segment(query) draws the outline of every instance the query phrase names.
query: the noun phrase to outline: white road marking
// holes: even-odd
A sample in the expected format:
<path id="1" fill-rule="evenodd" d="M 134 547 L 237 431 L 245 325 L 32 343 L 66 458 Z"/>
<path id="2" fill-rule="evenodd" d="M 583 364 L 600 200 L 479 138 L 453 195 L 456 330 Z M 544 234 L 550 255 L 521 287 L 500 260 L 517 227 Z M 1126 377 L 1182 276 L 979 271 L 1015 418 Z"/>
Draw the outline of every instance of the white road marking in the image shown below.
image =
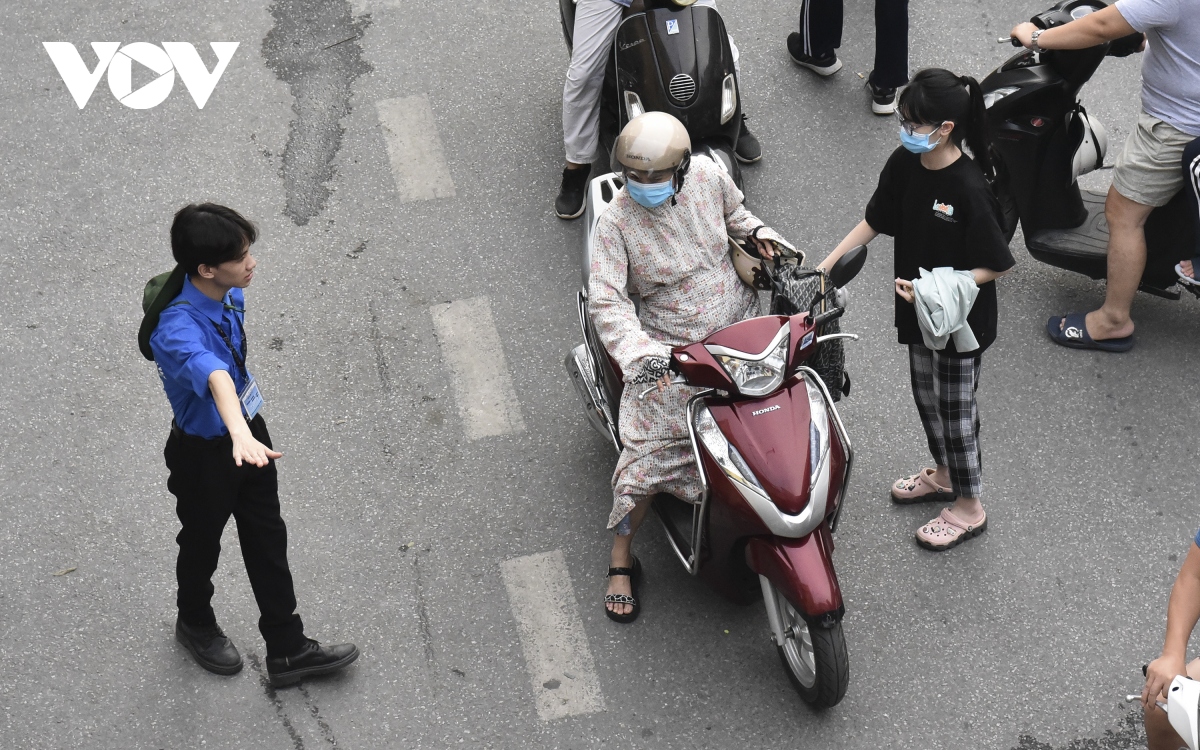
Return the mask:
<path id="1" fill-rule="evenodd" d="M 605 710 L 605 705 L 568 571 L 561 550 L 548 552 L 512 559 L 501 563 L 501 571 L 518 627 L 540 719 L 544 721 Z"/>
<path id="2" fill-rule="evenodd" d="M 452 370 L 459 408 L 468 440 L 520 432 L 525 428 L 519 404 L 491 312 L 490 301 L 487 296 L 431 306 L 430 310 L 443 357 Z"/>
<path id="3" fill-rule="evenodd" d="M 405 202 L 456 197 L 455 186 L 447 165 L 429 100 L 423 94 L 408 97 L 380 100 L 376 106 L 400 200 Z"/>

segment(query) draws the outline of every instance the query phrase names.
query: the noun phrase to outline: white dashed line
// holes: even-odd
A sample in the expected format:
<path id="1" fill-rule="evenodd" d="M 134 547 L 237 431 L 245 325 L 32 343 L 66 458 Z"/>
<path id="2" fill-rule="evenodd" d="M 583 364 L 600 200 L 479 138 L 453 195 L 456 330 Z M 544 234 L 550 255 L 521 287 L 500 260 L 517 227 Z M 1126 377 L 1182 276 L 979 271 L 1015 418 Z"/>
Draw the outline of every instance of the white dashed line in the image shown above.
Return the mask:
<path id="1" fill-rule="evenodd" d="M 400 200 L 406 202 L 456 197 L 455 186 L 447 165 L 429 100 L 422 95 L 378 101 L 376 106 Z"/>
<path id="2" fill-rule="evenodd" d="M 452 370 L 459 408 L 468 440 L 520 432 L 525 428 L 519 404 L 492 315 L 489 298 L 480 297 L 431 306 L 431 314 L 443 357 Z"/>
<path id="3" fill-rule="evenodd" d="M 512 559 L 501 563 L 502 575 L 518 627 L 532 686 L 539 718 L 544 721 L 605 710 L 605 705 L 568 571 L 561 550 Z"/>

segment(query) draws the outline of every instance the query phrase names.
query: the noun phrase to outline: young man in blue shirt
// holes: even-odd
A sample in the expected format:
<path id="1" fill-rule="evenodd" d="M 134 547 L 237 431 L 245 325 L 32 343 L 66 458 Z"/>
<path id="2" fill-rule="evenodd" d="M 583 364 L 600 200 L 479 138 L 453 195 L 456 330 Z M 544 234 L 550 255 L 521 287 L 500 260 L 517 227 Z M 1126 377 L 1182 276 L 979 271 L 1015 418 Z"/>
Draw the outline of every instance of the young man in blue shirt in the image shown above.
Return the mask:
<path id="1" fill-rule="evenodd" d="M 211 580 L 219 559 L 220 539 L 230 516 L 234 517 L 247 572 L 260 612 L 259 628 L 266 642 L 268 677 L 276 686 L 344 668 L 359 656 L 354 644 L 326 646 L 304 636 L 286 553 L 286 526 L 280 514 L 275 460 L 284 455 L 274 449 L 260 410 L 264 402 L 247 364 L 243 290 L 252 282 L 256 262 L 249 249 L 257 237 L 256 227 L 234 210 L 214 204 L 187 205 L 176 214 L 171 231 L 172 254 L 187 275 L 181 293 L 162 311 L 149 343 L 175 417 L 164 452 L 169 473 L 168 490 L 175 495 L 182 528 L 178 535 L 176 637 L 203 668 L 220 675 L 234 674 L 243 667 L 240 654 L 218 625 L 210 601 L 214 590 Z"/>

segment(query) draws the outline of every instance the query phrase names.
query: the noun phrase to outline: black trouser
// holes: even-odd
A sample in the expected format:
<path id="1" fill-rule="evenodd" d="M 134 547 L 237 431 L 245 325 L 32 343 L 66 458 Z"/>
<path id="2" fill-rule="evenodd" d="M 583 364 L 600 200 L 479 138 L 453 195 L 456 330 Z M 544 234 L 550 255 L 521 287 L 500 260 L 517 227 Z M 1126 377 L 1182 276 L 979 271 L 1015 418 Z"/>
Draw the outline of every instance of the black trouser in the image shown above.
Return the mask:
<path id="1" fill-rule="evenodd" d="M 259 628 L 265 640 L 268 657 L 290 655 L 304 645 L 303 624 L 296 610 L 296 601 L 286 553 L 286 528 L 280 512 L 275 461 L 262 468 L 244 462 L 240 468 L 233 462 L 231 438 L 204 439 L 183 433 L 173 424 L 164 452 L 169 475 L 167 488 L 177 499 L 176 511 L 183 527 L 176 538 L 179 545 L 176 574 L 178 583 L 177 605 L 182 622 L 198 627 L 216 622 L 210 602 L 214 591 L 211 579 L 217 567 L 222 533 L 230 516 L 234 516 L 246 569 L 260 611 Z M 272 445 L 262 415 L 249 422 L 253 436 L 268 447 Z"/>
<path id="2" fill-rule="evenodd" d="M 1185 177 L 1185 189 L 1190 194 L 1192 202 L 1192 211 L 1195 230 L 1193 252 L 1193 278 L 1200 278 L 1200 269 L 1196 269 L 1196 258 L 1200 258 L 1200 137 L 1190 143 L 1184 150 L 1182 161 Z"/>
<path id="3" fill-rule="evenodd" d="M 875 0 L 876 51 L 873 70 L 870 76 L 871 83 L 881 88 L 897 88 L 908 83 L 908 0 Z M 799 26 L 805 54 L 815 57 L 825 56 L 841 46 L 843 25 L 843 0 L 802 0 Z"/>

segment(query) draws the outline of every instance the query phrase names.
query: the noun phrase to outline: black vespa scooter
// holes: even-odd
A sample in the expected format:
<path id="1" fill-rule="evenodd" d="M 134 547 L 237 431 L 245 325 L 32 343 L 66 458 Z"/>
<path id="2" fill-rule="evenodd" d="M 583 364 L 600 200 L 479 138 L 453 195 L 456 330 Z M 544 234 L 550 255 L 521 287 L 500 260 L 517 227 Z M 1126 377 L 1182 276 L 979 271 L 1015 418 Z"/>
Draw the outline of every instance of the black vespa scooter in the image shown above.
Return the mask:
<path id="1" fill-rule="evenodd" d="M 715 8 L 694 5 L 695 0 L 635 0 L 624 12 L 608 63 L 601 100 L 600 141 L 609 154 L 619 132 L 630 119 L 647 111 L 663 111 L 676 117 L 685 125 L 691 138 L 693 154 L 709 154 L 742 187 L 740 167 L 734 153 L 742 125 L 740 97 L 733 56 L 724 23 Z M 561 21 L 568 49 L 572 48 L 576 0 L 559 0 Z"/>
<path id="2" fill-rule="evenodd" d="M 1105 195 L 1078 187 L 1076 154 L 1084 148 L 1084 160 L 1096 168 L 1102 164 L 1107 144 L 1102 125 L 1089 115 L 1078 99 L 1079 92 L 1107 56 L 1122 57 L 1137 51 L 1143 41 L 1140 33 L 1087 49 L 1034 52 L 1024 48 L 981 81 L 1000 174 L 999 191 L 1010 237 L 1019 219 L 1028 251 L 1036 260 L 1096 279 L 1106 278 L 1108 229 L 1104 213 Z M 1139 290 L 1169 299 L 1180 298 L 1174 264 L 1191 255 L 1193 228 L 1186 196 L 1180 193 L 1168 204 L 1154 210 L 1145 226 L 1148 256 Z M 1063 0 L 1029 20 L 1041 29 L 1059 26 L 1108 6 L 1105 0 Z"/>

